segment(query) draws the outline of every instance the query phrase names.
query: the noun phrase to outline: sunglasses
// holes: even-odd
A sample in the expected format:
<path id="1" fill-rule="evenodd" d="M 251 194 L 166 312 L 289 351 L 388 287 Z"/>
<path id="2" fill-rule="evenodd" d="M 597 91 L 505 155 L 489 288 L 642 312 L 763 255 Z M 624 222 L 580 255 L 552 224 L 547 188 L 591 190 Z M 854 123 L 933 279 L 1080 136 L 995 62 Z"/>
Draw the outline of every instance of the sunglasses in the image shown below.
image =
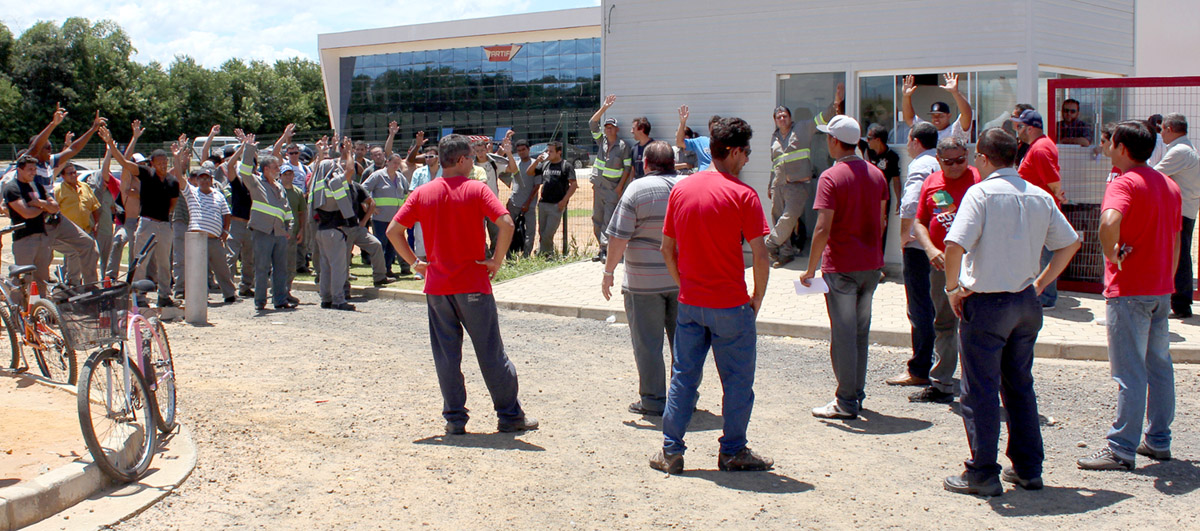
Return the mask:
<path id="1" fill-rule="evenodd" d="M 749 147 L 744 147 L 743 150 L 744 154 L 748 157 L 751 155 L 752 151 L 753 150 Z"/>
<path id="2" fill-rule="evenodd" d="M 951 159 L 952 158 L 940 158 L 941 163 L 948 165 L 952 165 L 965 164 L 967 160 L 966 155 Z"/>
<path id="3" fill-rule="evenodd" d="M 1076 114 L 1079 112 L 1078 109 L 1063 109 L 1064 114 L 1065 113 Z"/>

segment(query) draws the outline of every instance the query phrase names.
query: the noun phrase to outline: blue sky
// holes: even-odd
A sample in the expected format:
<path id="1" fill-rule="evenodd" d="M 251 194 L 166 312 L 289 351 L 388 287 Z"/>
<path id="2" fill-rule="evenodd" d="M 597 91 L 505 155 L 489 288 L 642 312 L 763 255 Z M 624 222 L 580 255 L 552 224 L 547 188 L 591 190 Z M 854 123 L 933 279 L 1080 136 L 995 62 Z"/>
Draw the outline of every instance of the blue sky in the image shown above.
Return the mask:
<path id="1" fill-rule="evenodd" d="M 456 0 L 355 0 L 349 3 L 335 2 L 310 3 L 293 1 L 263 0 L 244 4 L 191 0 L 120 0 L 37 0 L 8 6 L 0 14 L 0 20 L 17 35 L 39 20 L 52 20 L 59 24 L 67 17 L 80 16 L 95 20 L 110 19 L 119 23 L 129 35 L 137 53 L 134 58 L 143 63 L 156 60 L 167 64 L 178 54 L 189 55 L 209 67 L 218 66 L 231 57 L 269 60 L 294 57 L 317 59 L 317 34 L 334 32 L 599 5 L 599 0 L 498 0 L 478 1 Z"/>

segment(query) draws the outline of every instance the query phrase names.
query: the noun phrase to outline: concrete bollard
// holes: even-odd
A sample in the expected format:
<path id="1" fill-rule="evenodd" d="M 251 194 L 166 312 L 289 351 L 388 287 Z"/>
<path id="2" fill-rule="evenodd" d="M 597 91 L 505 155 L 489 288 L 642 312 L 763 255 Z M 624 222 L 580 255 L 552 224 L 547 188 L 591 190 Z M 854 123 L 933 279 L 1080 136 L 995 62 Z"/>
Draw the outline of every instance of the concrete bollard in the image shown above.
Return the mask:
<path id="1" fill-rule="evenodd" d="M 208 234 L 201 232 L 187 232 L 185 236 L 185 321 L 193 325 L 202 325 L 207 324 L 208 283 L 208 260 L 207 256 Z"/>

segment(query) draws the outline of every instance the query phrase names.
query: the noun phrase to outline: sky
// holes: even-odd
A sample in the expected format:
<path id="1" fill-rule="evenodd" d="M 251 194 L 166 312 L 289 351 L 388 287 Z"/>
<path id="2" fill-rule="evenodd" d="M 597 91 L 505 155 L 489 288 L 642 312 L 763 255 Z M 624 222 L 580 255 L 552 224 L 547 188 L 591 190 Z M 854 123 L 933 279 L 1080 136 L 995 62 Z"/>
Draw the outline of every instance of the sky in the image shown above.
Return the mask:
<path id="1" fill-rule="evenodd" d="M 38 21 L 51 20 L 58 24 L 69 17 L 83 17 L 93 20 L 111 19 L 122 25 L 137 51 L 133 59 L 143 63 L 154 61 L 169 64 L 176 55 L 188 55 L 209 67 L 217 67 L 229 58 L 275 60 L 296 57 L 318 60 L 317 34 L 562 9 L 599 5 L 599 0 L 491 0 L 482 2 L 463 0 L 355 0 L 350 8 L 338 1 L 319 4 L 293 1 L 261 0 L 244 4 L 191 0 L 94 0 L 83 2 L 76 0 L 36 0 L 6 7 L 0 19 L 16 36 Z"/>

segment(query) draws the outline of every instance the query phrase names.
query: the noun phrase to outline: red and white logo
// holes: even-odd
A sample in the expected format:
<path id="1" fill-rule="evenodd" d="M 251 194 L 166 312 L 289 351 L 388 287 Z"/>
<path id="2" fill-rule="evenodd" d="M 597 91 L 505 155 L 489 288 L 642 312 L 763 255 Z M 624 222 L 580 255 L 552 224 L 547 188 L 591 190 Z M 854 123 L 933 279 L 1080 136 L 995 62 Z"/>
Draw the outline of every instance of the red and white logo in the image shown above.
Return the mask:
<path id="1" fill-rule="evenodd" d="M 507 46 L 498 46 L 484 47 L 485 51 L 487 52 L 488 60 L 492 62 L 506 62 L 511 60 L 519 51 L 522 47 L 522 45 L 511 45 Z"/>

